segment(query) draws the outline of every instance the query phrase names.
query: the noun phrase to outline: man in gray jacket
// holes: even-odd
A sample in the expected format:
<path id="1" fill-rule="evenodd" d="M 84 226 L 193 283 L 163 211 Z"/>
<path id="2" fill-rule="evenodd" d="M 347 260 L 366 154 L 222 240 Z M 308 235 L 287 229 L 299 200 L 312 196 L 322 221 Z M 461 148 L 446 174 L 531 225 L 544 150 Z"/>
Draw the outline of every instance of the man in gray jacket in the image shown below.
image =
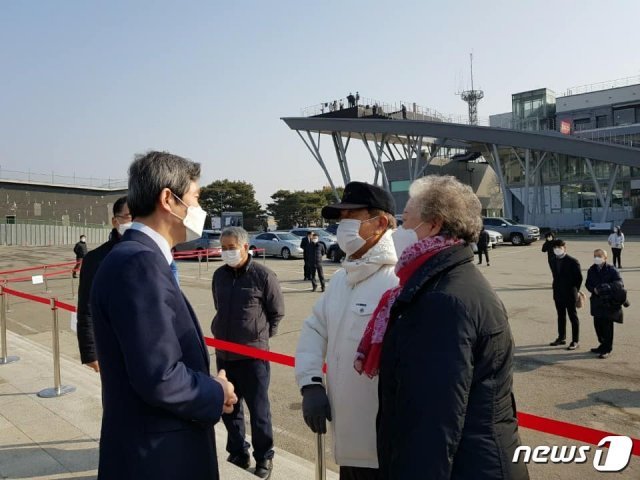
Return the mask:
<path id="1" fill-rule="evenodd" d="M 228 227 L 221 233 L 222 259 L 225 264 L 214 273 L 212 283 L 213 300 L 217 311 L 212 323 L 212 333 L 216 338 L 266 350 L 269 348 L 269 340 L 277 331 L 278 323 L 284 315 L 284 300 L 275 272 L 253 260 L 248 251 L 249 241 L 247 232 L 242 227 Z M 246 402 L 250 414 L 251 432 L 253 443 L 253 455 L 256 462 L 255 475 L 262 478 L 269 478 L 272 469 L 273 449 L 273 438 L 268 390 L 270 378 L 270 366 L 268 361 L 250 358 L 221 350 L 215 350 L 218 369 L 225 369 L 229 380 L 235 385 L 238 401 L 232 413 L 223 415 L 223 420 L 228 432 L 226 449 L 229 453 L 228 461 L 244 469 L 250 468 L 250 457 L 248 451 L 250 445 L 245 439 L 245 427 L 242 400 Z"/>

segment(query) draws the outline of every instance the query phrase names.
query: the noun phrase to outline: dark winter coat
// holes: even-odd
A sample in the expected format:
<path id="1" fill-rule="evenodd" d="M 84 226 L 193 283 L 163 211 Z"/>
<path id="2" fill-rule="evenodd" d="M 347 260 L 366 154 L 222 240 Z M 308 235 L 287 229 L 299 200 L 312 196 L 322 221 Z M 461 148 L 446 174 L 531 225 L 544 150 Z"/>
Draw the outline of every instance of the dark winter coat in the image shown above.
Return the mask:
<path id="1" fill-rule="evenodd" d="M 307 249 L 306 247 L 311 243 L 309 238 L 310 237 L 307 236 L 303 237 L 300 244 L 300 249 L 301 247 L 303 251 L 303 255 L 304 263 L 308 265 L 309 261 L 307 257 Z"/>
<path id="2" fill-rule="evenodd" d="M 311 267 L 316 267 L 322 265 L 322 258 L 326 253 L 324 245 L 318 242 L 317 243 L 309 242 L 305 249 L 304 254 L 307 264 Z"/>
<path id="3" fill-rule="evenodd" d="M 556 259 L 556 258 L 555 254 L 553 250 L 554 248 L 553 244 L 555 240 L 556 239 L 551 239 L 553 240 L 545 240 L 541 250 L 542 252 L 546 252 L 548 257 L 548 262 L 551 268 L 553 268 L 553 265 Z"/>
<path id="4" fill-rule="evenodd" d="M 76 259 L 83 259 L 87 254 L 88 250 L 86 242 L 77 242 L 75 245 L 73 250 L 75 255 L 76 255 Z"/>
<path id="5" fill-rule="evenodd" d="M 478 238 L 477 246 L 478 250 L 483 250 L 487 249 L 489 244 L 490 244 L 490 237 L 487 231 L 486 230 L 482 230 L 479 235 L 479 240 Z"/>
<path id="6" fill-rule="evenodd" d="M 469 246 L 454 246 L 433 256 L 411 276 L 391 310 L 390 320 L 383 344 L 379 380 L 379 412 L 377 422 L 378 455 L 383 479 L 529 479 L 525 463 L 512 463 L 514 452 L 520 444 L 512 386 L 514 346 L 505 308 L 485 278 L 473 265 L 473 254 Z"/>
<path id="7" fill-rule="evenodd" d="M 582 284 L 583 278 L 578 260 L 568 254 L 561 258 L 556 258 L 552 268 L 553 278 L 553 289 L 554 301 L 568 305 L 576 301 L 578 292 Z"/>
<path id="8" fill-rule="evenodd" d="M 606 318 L 614 321 L 618 323 L 623 323 L 623 318 L 622 305 L 627 301 L 627 294 L 620 274 L 615 267 L 607 263 L 600 268 L 593 264 L 588 271 L 585 286 L 591 294 L 590 301 L 591 315 L 600 318 Z M 597 288 L 598 293 L 594 292 Z"/>
<path id="9" fill-rule="evenodd" d="M 215 338 L 267 350 L 269 346 L 268 339 L 277 333 L 278 324 L 284 315 L 284 300 L 278 280 L 274 272 L 260 263 L 256 262 L 249 256 L 248 263 L 238 270 L 225 265 L 217 269 L 213 276 L 212 285 L 213 298 L 217 312 L 212 322 L 211 330 Z M 216 350 L 216 355 L 223 360 L 235 360 L 246 359 L 246 357 L 221 350 Z"/>
<path id="10" fill-rule="evenodd" d="M 87 254 L 83 260 L 80 272 L 80 278 L 78 290 L 77 317 L 77 336 L 82 364 L 90 363 L 97 360 L 97 356 L 95 344 L 94 326 L 90 306 L 90 293 L 94 278 L 99 267 L 102 262 L 107 255 L 118 242 L 120 238 L 117 230 L 113 229 L 107 242 L 101 245 Z"/>

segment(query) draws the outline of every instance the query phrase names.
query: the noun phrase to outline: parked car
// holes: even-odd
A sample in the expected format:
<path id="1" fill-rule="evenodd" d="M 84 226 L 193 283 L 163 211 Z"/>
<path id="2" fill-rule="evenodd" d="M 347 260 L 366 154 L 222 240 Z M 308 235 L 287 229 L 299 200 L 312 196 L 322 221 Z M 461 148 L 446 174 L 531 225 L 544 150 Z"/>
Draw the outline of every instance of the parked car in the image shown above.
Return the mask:
<path id="1" fill-rule="evenodd" d="M 208 257 L 221 257 L 221 245 L 220 238 L 221 232 L 218 230 L 204 230 L 202 236 L 198 239 L 176 245 L 173 249 L 174 252 L 179 252 L 209 249 Z"/>
<path id="2" fill-rule="evenodd" d="M 327 251 L 327 258 L 334 262 L 334 263 L 338 263 L 342 261 L 345 257 L 346 255 L 340 248 L 338 244 L 339 243 L 335 243 L 330 246 Z"/>
<path id="3" fill-rule="evenodd" d="M 330 245 L 337 244 L 337 237 L 326 230 L 321 228 L 314 228 L 306 227 L 304 228 L 298 228 L 290 230 L 290 234 L 291 233 L 295 235 L 301 239 L 305 237 L 309 231 L 317 233 L 319 237 L 319 243 L 323 245 L 327 254 L 327 258 L 329 258 L 328 254 Z"/>
<path id="4" fill-rule="evenodd" d="M 490 239 L 490 248 L 494 248 L 503 243 L 503 236 L 498 232 L 493 230 L 485 229 L 489 235 Z"/>
<path id="5" fill-rule="evenodd" d="M 483 217 L 483 223 L 485 227 L 498 232 L 502 235 L 504 239 L 509 241 L 514 245 L 522 245 L 529 244 L 540 239 L 540 232 L 539 227 L 530 225 L 523 225 L 518 223 L 513 220 L 501 217 Z"/>
<path id="6" fill-rule="evenodd" d="M 289 232 L 277 231 L 272 232 L 266 232 L 250 237 L 250 250 L 265 249 L 265 255 L 281 256 L 285 260 L 293 257 L 298 258 L 303 258 L 303 251 L 300 247 L 300 238 Z"/>
<path id="7" fill-rule="evenodd" d="M 336 223 L 334 223 L 324 228 L 324 230 L 325 230 L 331 234 L 336 235 L 337 233 L 338 224 Z"/>

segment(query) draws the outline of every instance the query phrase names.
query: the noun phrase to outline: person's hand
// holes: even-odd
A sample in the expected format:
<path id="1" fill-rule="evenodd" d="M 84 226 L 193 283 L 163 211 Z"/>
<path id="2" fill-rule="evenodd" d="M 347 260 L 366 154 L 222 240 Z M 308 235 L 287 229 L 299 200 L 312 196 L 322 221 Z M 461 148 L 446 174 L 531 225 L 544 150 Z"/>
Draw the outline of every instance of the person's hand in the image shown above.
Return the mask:
<path id="1" fill-rule="evenodd" d="M 97 360 L 96 361 L 85 363 L 86 366 L 98 373 L 100 372 L 99 363 Z"/>
<path id="2" fill-rule="evenodd" d="M 224 394 L 223 414 L 224 413 L 228 414 L 232 413 L 235 404 L 237 403 L 238 399 L 235 393 L 233 384 L 227 380 L 225 370 L 221 369 L 218 374 L 214 379 L 222 386 Z"/>
<path id="3" fill-rule="evenodd" d="M 302 390 L 303 400 L 302 405 L 304 421 L 314 433 L 326 434 L 326 420 L 332 421 L 331 409 L 325 389 L 322 385 L 313 384 L 305 386 Z"/>

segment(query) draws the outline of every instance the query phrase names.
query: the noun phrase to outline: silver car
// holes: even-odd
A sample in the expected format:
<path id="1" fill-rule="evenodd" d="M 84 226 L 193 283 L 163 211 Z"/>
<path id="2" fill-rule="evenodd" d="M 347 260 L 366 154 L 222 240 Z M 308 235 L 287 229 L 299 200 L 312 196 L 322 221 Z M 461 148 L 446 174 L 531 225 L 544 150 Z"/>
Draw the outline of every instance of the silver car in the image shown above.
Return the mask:
<path id="1" fill-rule="evenodd" d="M 273 232 L 267 232 L 251 237 L 250 242 L 250 250 L 263 249 L 266 255 L 280 256 L 284 259 L 295 258 L 303 258 L 303 250 L 300 246 L 300 238 L 288 232 L 275 231 Z M 255 254 L 262 255 L 260 251 Z"/>

